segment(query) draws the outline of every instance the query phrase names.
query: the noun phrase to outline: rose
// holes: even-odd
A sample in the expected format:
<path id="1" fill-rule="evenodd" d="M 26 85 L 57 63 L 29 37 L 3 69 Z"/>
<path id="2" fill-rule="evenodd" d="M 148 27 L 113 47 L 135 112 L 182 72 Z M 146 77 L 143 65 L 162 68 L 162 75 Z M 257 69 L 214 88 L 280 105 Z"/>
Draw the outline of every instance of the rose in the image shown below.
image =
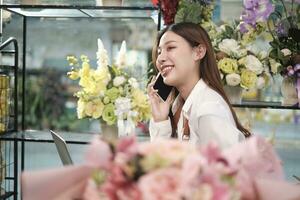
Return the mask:
<path id="1" fill-rule="evenodd" d="M 113 101 L 117 99 L 119 95 L 119 90 L 115 87 L 113 87 L 109 89 L 105 92 L 105 94 L 111 101 Z"/>
<path id="2" fill-rule="evenodd" d="M 113 85 L 116 87 L 117 87 L 125 83 L 126 80 L 124 76 L 116 76 L 113 81 Z"/>
<path id="3" fill-rule="evenodd" d="M 233 39 L 224 39 L 223 41 L 222 39 L 222 43 L 221 41 L 218 46 L 220 50 L 221 51 L 227 54 L 228 55 L 239 55 L 240 50 L 240 46 L 239 46 L 237 41 Z"/>
<path id="4" fill-rule="evenodd" d="M 228 74 L 236 72 L 238 69 L 238 64 L 236 60 L 234 59 L 228 58 L 225 58 L 221 59 L 218 63 L 218 68 L 222 70 L 224 73 Z"/>
<path id="5" fill-rule="evenodd" d="M 108 125 L 111 125 L 115 123 L 117 118 L 115 114 L 115 108 L 113 104 L 111 103 L 107 105 L 104 108 L 102 115 L 104 121 L 107 122 Z"/>
<path id="6" fill-rule="evenodd" d="M 257 74 L 261 74 L 263 71 L 263 67 L 262 63 L 254 56 L 252 55 L 247 55 L 247 56 L 242 58 L 237 62 L 241 65 L 244 65 L 247 69 L 256 73 Z"/>
<path id="7" fill-rule="evenodd" d="M 246 88 L 247 89 L 254 88 L 256 84 L 257 79 L 257 75 L 253 72 L 249 70 L 243 70 L 241 76 L 241 86 Z"/>
<path id="8" fill-rule="evenodd" d="M 288 56 L 292 54 L 292 53 L 289 49 L 285 48 L 280 50 L 282 51 L 280 52 L 282 52 L 284 56 Z"/>
<path id="9" fill-rule="evenodd" d="M 136 79 L 134 78 L 130 78 L 128 81 L 132 88 L 138 88 L 139 86 L 139 85 Z"/>
<path id="10" fill-rule="evenodd" d="M 240 84 L 241 80 L 241 78 L 239 74 L 233 73 L 232 74 L 228 74 L 225 78 L 226 79 L 226 83 L 230 86 L 236 86 Z"/>
<path id="11" fill-rule="evenodd" d="M 99 118 L 102 114 L 104 107 L 104 105 L 100 99 L 95 99 L 95 100 L 87 102 L 85 106 L 85 112 L 87 116 L 90 116 L 95 119 Z"/>
<path id="12" fill-rule="evenodd" d="M 145 200 L 150 200 L 159 199 L 164 200 L 162 199 L 169 200 L 181 200 L 181 195 L 180 197 L 179 191 L 181 179 L 181 174 L 179 169 L 173 168 L 168 168 L 166 169 L 162 169 L 154 171 L 143 176 L 139 179 L 138 184 L 139 187 L 142 195 L 142 199 Z"/>

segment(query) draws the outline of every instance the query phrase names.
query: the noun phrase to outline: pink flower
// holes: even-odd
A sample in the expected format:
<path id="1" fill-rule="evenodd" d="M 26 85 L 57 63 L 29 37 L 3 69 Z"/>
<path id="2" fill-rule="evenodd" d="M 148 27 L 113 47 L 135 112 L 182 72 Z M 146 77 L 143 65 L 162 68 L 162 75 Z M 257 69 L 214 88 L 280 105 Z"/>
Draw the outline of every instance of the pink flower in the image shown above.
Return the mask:
<path id="1" fill-rule="evenodd" d="M 221 153 L 220 149 L 215 142 L 212 142 L 202 148 L 201 149 L 201 154 L 207 159 L 208 163 L 216 162 L 217 161 L 221 161 L 225 163 L 223 164 L 227 164 L 227 162 L 224 157 Z"/>
<path id="2" fill-rule="evenodd" d="M 92 200 L 90 199 L 96 200 L 100 200 L 100 195 L 97 187 L 94 181 L 92 180 L 88 180 L 83 195 L 83 200 Z"/>
<path id="3" fill-rule="evenodd" d="M 112 153 L 108 144 L 103 141 L 98 137 L 95 137 L 95 138 L 89 146 L 85 156 L 88 165 L 91 165 L 95 167 L 99 167 L 104 169 L 108 169 L 112 161 Z"/>
<path id="4" fill-rule="evenodd" d="M 231 165 L 239 168 L 244 170 L 252 177 L 280 179 L 282 180 L 284 177 L 282 167 L 280 161 L 273 148 L 271 144 L 267 142 L 263 137 L 253 136 L 242 143 L 238 144 L 231 148 L 223 152 L 225 156 Z"/>
<path id="5" fill-rule="evenodd" d="M 178 164 L 182 162 L 185 158 L 186 156 L 196 152 L 196 147 L 187 143 L 183 143 L 177 140 L 158 140 L 158 141 L 150 143 L 150 142 L 139 145 L 139 150 L 138 150 L 140 154 L 147 157 L 151 154 L 155 154 L 160 155 L 161 158 L 168 161 L 171 164 Z"/>
<path id="6" fill-rule="evenodd" d="M 139 179 L 138 183 L 138 187 L 139 187 L 142 194 L 143 200 L 181 200 L 181 198 L 179 193 L 179 189 L 181 178 L 181 173 L 179 169 L 173 168 L 168 168 L 166 169 L 162 169 L 154 171 L 143 176 Z"/>
<path id="7" fill-rule="evenodd" d="M 135 137 L 125 137 L 121 139 L 117 145 L 116 148 L 117 153 L 121 152 L 125 154 L 129 157 L 131 158 L 137 154 L 138 146 Z"/>

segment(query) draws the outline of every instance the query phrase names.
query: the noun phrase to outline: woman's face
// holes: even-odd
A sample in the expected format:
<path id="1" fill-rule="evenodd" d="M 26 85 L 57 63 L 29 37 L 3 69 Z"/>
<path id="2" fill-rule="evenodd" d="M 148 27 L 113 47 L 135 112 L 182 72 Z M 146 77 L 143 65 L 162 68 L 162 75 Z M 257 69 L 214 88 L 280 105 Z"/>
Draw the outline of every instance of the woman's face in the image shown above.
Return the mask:
<path id="1" fill-rule="evenodd" d="M 199 76 L 199 65 L 200 59 L 197 57 L 195 48 L 191 47 L 189 43 L 182 37 L 171 31 L 167 31 L 161 38 L 159 44 L 157 52 L 158 58 L 157 56 L 156 65 L 158 69 L 161 73 L 164 78 L 164 82 L 169 85 L 174 86 L 179 86 L 183 84 L 187 81 L 191 80 L 192 77 Z"/>

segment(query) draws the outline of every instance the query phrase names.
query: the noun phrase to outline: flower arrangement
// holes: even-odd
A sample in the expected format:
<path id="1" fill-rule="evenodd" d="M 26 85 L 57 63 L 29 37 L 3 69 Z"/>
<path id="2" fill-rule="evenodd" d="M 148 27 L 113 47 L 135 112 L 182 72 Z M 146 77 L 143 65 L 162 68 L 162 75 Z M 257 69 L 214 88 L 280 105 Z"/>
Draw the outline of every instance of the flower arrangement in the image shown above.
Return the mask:
<path id="1" fill-rule="evenodd" d="M 87 153 L 87 160 L 91 165 L 98 166 L 98 170 L 94 171 L 93 176 L 93 180 L 95 184 L 93 199 L 101 199 L 105 197 L 111 200 L 133 199 L 138 200 L 153 200 L 184 199 L 188 200 L 209 199 L 259 199 L 255 186 L 254 176 L 273 178 L 274 180 L 282 178 L 282 171 L 279 160 L 272 149 L 271 145 L 261 138 L 252 138 L 248 143 L 249 146 L 242 144 L 237 147 L 223 152 L 213 143 L 201 148 L 174 140 L 163 140 L 152 143 L 146 143 L 138 144 L 133 136 L 128 138 L 124 138 L 116 143 L 107 142 L 98 139 L 93 142 Z M 245 150 L 244 154 L 240 153 L 236 153 Z M 268 156 L 268 163 L 264 160 Z M 251 152 L 248 151 L 251 145 Z"/>
<path id="2" fill-rule="evenodd" d="M 285 181 L 281 163 L 271 144 L 261 137 L 254 136 L 247 140 L 222 151 L 213 143 L 200 147 L 174 140 L 158 140 L 153 142 L 137 143 L 135 137 L 124 137 L 117 141 L 109 141 L 101 139 L 97 135 L 88 147 L 86 154 L 86 161 L 80 165 L 66 166 L 62 168 L 39 171 L 23 172 L 21 177 L 22 195 L 24 199 L 36 200 L 41 199 L 72 199 L 95 200 L 158 200 L 222 200 L 257 199 L 261 200 L 278 199 L 300 199 L 299 185 L 294 185 Z"/>
<path id="3" fill-rule="evenodd" d="M 280 1 L 283 8 L 283 12 L 276 10 L 270 14 L 268 22 L 268 29 L 272 36 L 272 41 L 270 42 L 271 48 L 269 55 L 273 73 L 278 73 L 285 77 L 291 77 L 296 79 L 300 77 L 300 1 L 296 1 L 292 0 L 290 4 L 290 11 L 284 1 Z M 299 87 L 300 90 L 300 84 Z"/>
<path id="4" fill-rule="evenodd" d="M 143 90 L 139 89 L 139 84 L 135 78 L 131 77 L 125 72 L 126 62 L 126 43 L 123 42 L 115 64 L 110 66 L 108 57 L 107 52 L 104 48 L 102 41 L 98 38 L 97 68 L 93 69 L 90 65 L 89 57 L 82 55 L 80 58 L 80 62 L 75 56 L 68 56 L 67 59 L 72 67 L 71 71 L 68 73 L 68 77 L 73 80 L 79 80 L 80 90 L 74 94 L 78 98 L 77 107 L 77 115 L 79 119 L 86 117 L 88 118 L 99 119 L 104 123 L 110 125 L 117 124 L 120 132 L 126 133 L 128 128 L 133 129 L 137 122 L 148 120 L 150 116 L 150 108 L 147 96 Z"/>
<path id="5" fill-rule="evenodd" d="M 200 24 L 205 26 L 210 24 L 213 23 L 212 20 L 212 14 L 214 7 L 214 1 L 212 0 L 180 0 L 178 8 L 175 17 L 175 21 L 176 23 L 188 21 L 189 22 L 200 23 Z"/>
<path id="6" fill-rule="evenodd" d="M 239 86 L 245 89 L 251 89 L 255 88 L 260 89 L 264 88 L 267 85 L 269 77 L 269 69 L 267 56 L 267 52 L 263 51 L 253 51 L 251 45 L 243 40 L 243 34 L 237 30 L 240 28 L 235 24 L 224 24 L 216 31 L 217 33 L 214 38 L 213 43 L 216 55 L 217 63 L 220 73 L 224 85 L 235 86 Z"/>

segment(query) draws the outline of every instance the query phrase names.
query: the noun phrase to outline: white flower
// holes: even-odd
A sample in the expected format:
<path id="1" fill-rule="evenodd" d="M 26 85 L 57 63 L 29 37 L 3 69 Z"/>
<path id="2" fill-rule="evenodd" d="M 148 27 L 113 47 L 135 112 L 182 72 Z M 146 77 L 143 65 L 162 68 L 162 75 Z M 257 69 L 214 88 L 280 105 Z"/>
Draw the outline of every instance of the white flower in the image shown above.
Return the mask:
<path id="1" fill-rule="evenodd" d="M 286 48 L 282 49 L 281 48 L 281 52 L 282 52 L 284 56 L 288 56 L 291 55 L 292 52 L 288 49 Z"/>
<path id="2" fill-rule="evenodd" d="M 221 81 L 222 79 L 223 81 L 224 75 L 224 74 L 220 72 Z"/>
<path id="3" fill-rule="evenodd" d="M 128 81 L 131 86 L 131 87 L 136 88 L 140 87 L 139 86 L 139 85 L 136 79 L 134 78 L 130 78 Z"/>
<path id="4" fill-rule="evenodd" d="M 233 73 L 232 74 L 228 74 L 225 78 L 226 79 L 226 83 L 230 86 L 236 86 L 240 84 L 241 80 L 241 78 L 239 74 Z"/>
<path id="5" fill-rule="evenodd" d="M 105 67 L 108 65 L 108 60 L 109 62 L 107 51 L 106 51 L 102 42 L 101 39 L 98 38 L 98 51 L 96 52 L 97 60 L 97 66 L 98 68 Z"/>
<path id="6" fill-rule="evenodd" d="M 239 46 L 237 41 L 233 39 L 224 39 L 223 41 L 222 39 L 222 43 L 221 41 L 218 46 L 219 50 L 229 55 L 237 56 L 241 54 L 240 46 Z"/>
<path id="7" fill-rule="evenodd" d="M 245 67 L 251 71 L 252 71 L 257 74 L 261 74 L 262 73 L 264 69 L 262 64 L 255 56 L 251 55 L 247 55 L 247 56 L 239 60 L 239 64 L 243 64 Z"/>
<path id="8" fill-rule="evenodd" d="M 264 87 L 266 83 L 265 78 L 263 77 L 258 77 L 257 81 L 256 82 L 256 87 L 257 89 L 261 89 L 264 88 Z"/>
<path id="9" fill-rule="evenodd" d="M 126 80 L 124 76 L 116 76 L 113 81 L 113 85 L 116 87 L 117 87 L 123 84 Z"/>
<path id="10" fill-rule="evenodd" d="M 115 114 L 119 117 L 123 116 L 125 113 L 126 115 L 130 112 L 131 108 L 131 100 L 128 98 L 124 97 L 120 97 L 115 100 L 115 105 L 116 111 L 115 109 Z"/>
<path id="11" fill-rule="evenodd" d="M 278 68 L 282 65 L 274 60 L 275 59 L 270 58 L 269 60 L 271 68 L 271 72 L 275 74 L 276 73 L 278 72 Z"/>
<path id="12" fill-rule="evenodd" d="M 116 62 L 117 67 L 122 68 L 124 68 L 126 65 L 126 43 L 124 40 L 121 45 L 121 47 L 117 57 Z"/>

